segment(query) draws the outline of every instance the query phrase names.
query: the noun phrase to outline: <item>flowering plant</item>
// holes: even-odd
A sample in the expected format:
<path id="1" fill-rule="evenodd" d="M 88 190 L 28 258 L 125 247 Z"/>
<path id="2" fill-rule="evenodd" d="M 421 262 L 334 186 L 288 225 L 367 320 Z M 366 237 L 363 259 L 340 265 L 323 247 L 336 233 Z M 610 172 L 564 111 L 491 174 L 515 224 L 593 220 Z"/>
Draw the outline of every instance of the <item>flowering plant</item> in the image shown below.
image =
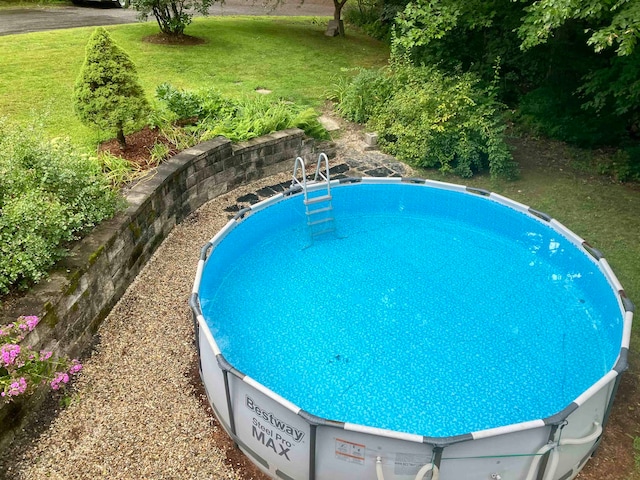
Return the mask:
<path id="1" fill-rule="evenodd" d="M 37 316 L 21 316 L 14 322 L 0 327 L 0 398 L 7 402 L 20 395 L 27 395 L 33 392 L 39 384 L 47 384 L 56 391 L 70 381 L 70 376 L 78 373 L 82 368 L 82 364 L 75 359 L 71 361 L 65 357 L 53 358 L 51 351 L 34 352 L 30 347 L 24 347 L 19 344 L 28 333 L 34 329 L 40 320 Z"/>

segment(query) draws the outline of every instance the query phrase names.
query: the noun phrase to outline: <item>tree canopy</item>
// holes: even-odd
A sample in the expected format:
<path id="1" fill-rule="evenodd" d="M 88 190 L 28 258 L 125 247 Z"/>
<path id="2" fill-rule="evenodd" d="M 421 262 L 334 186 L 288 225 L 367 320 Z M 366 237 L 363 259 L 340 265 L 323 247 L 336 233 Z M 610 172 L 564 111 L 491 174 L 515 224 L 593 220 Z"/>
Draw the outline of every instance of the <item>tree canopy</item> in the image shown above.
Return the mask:
<path id="1" fill-rule="evenodd" d="M 538 0 L 524 8 L 525 13 L 521 27 L 517 30 L 522 42 L 522 48 L 527 49 L 547 41 L 553 33 L 570 21 L 577 20 L 585 23 L 586 30 L 589 36 L 587 42 L 597 53 L 609 47 L 615 47 L 616 53 L 622 56 L 631 54 L 635 50 L 640 33 L 640 2 L 632 0 Z"/>
<path id="2" fill-rule="evenodd" d="M 130 0 L 131 7 L 138 11 L 138 17 L 142 20 L 147 20 L 151 14 L 155 17 L 162 33 L 169 35 L 183 35 L 186 27 L 190 24 L 195 13 L 199 13 L 203 15 L 208 15 L 208 10 L 216 0 Z"/>
<path id="3" fill-rule="evenodd" d="M 637 137 L 640 130 L 640 50 L 636 47 L 640 33 L 640 0 L 413 0 L 397 16 L 392 37 L 392 52 L 395 58 L 418 65 L 437 65 L 452 70 L 473 71 L 490 83 L 498 73 L 500 80 L 498 84 L 502 100 L 549 124 L 547 131 L 561 139 L 589 145 L 619 143 L 621 139 Z"/>

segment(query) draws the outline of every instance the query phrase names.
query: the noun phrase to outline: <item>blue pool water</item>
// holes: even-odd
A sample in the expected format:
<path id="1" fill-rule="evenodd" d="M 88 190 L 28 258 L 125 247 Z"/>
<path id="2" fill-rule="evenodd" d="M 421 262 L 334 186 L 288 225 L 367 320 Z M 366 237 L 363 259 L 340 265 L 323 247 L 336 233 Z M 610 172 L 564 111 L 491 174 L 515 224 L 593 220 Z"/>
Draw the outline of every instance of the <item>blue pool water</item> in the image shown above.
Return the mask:
<path id="1" fill-rule="evenodd" d="M 224 356 L 235 367 L 312 414 L 331 419 L 435 437 L 455 435 L 544 417 L 557 413 L 612 368 L 619 351 L 622 334 L 622 318 L 615 294 L 592 260 L 557 232 L 536 220 L 484 198 L 415 185 L 364 184 L 332 189 L 338 237 L 329 235 L 310 244 L 302 200 L 299 195 L 252 214 L 229 233 L 213 251 L 205 267 L 200 289 L 203 314 Z"/>

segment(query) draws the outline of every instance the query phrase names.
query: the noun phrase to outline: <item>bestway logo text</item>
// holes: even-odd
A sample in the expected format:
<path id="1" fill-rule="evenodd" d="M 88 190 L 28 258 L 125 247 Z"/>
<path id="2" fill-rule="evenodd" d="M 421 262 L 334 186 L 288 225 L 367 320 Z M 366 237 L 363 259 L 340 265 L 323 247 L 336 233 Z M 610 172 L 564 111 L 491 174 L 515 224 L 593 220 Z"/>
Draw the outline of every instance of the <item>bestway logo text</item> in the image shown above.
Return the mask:
<path id="1" fill-rule="evenodd" d="M 246 404 L 247 408 L 255 413 L 259 417 L 263 419 L 275 428 L 292 437 L 294 441 L 299 442 L 303 439 L 305 432 L 298 429 L 279 419 L 270 412 L 265 410 L 255 403 L 253 399 L 247 395 L 246 398 Z"/>

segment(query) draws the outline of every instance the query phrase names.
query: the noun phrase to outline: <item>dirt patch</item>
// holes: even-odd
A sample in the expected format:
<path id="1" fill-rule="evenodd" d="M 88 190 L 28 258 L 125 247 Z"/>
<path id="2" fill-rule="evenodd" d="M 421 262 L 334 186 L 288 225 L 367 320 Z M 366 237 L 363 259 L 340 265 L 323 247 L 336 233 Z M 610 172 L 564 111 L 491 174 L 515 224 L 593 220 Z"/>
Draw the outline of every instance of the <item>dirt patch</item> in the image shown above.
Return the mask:
<path id="1" fill-rule="evenodd" d="M 123 150 L 115 138 L 102 143 L 98 148 L 98 152 L 108 152 L 113 155 L 127 159 L 133 164 L 138 166 L 142 170 L 150 168 L 156 164 L 152 159 L 151 153 L 154 145 L 158 143 L 165 144 L 168 148 L 168 156 L 174 155 L 179 152 L 169 140 L 165 138 L 159 130 L 146 127 L 143 130 L 125 136 L 126 146 Z"/>
<path id="2" fill-rule="evenodd" d="M 178 35 L 174 35 L 163 33 L 159 33 L 142 38 L 143 41 L 149 43 L 167 45 L 176 45 L 183 46 L 200 45 L 206 43 L 206 40 L 204 39 L 183 34 Z"/>
<path id="3" fill-rule="evenodd" d="M 226 463 L 234 470 L 241 472 L 242 478 L 246 480 L 269 480 L 269 478 L 256 467 L 242 452 L 235 444 L 220 425 L 214 413 L 208 400 L 204 386 L 199 373 L 198 359 L 194 356 L 189 372 L 186 374 L 193 388 L 194 392 L 201 406 L 205 411 L 210 419 L 212 427 L 212 432 L 211 439 L 217 447 L 221 449 L 225 454 L 226 458 Z"/>

